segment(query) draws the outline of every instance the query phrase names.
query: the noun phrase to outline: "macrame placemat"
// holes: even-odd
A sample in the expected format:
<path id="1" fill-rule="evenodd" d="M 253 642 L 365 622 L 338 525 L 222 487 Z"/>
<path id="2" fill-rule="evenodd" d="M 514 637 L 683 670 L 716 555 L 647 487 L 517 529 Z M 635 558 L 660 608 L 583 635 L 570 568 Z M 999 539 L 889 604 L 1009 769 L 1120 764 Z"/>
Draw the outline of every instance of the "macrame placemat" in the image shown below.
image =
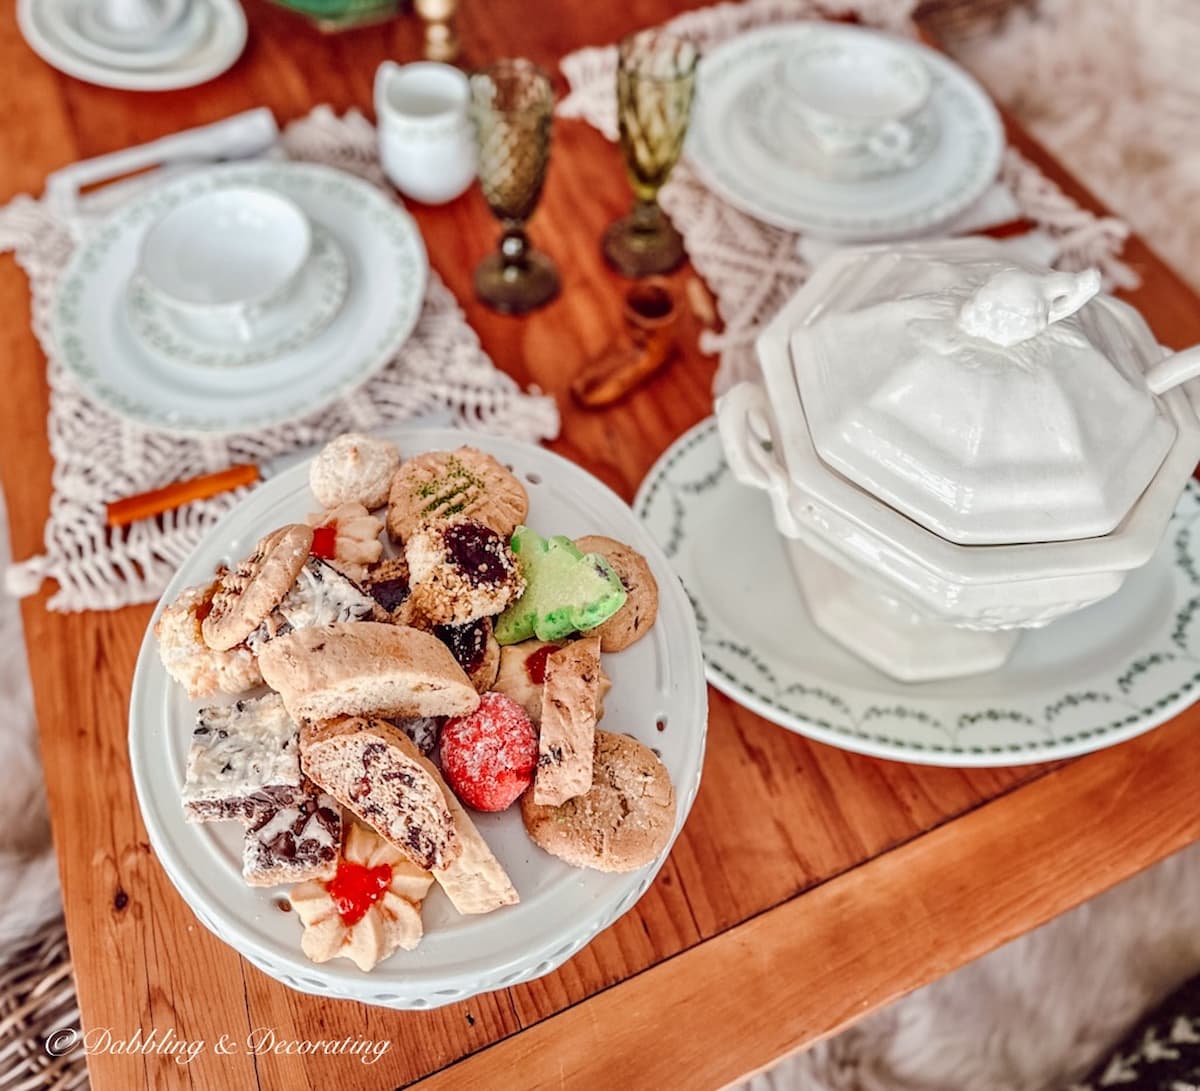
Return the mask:
<path id="1" fill-rule="evenodd" d="M 48 433 L 54 462 L 51 513 L 45 532 L 45 553 L 8 569 L 6 585 L 13 594 L 32 594 L 48 576 L 60 585 L 48 604 L 55 610 L 110 609 L 155 599 L 204 532 L 240 499 L 246 489 L 189 505 L 158 520 L 146 520 L 123 531 L 105 530 L 106 502 L 237 463 L 264 463 L 288 451 L 318 443 L 344 430 L 368 431 L 388 422 L 430 413 L 448 414 L 461 426 L 538 441 L 556 436 L 560 423 L 554 400 L 535 391 L 527 393 L 492 364 L 448 289 L 431 269 L 423 311 L 414 332 L 394 361 L 357 391 L 304 420 L 249 434 L 194 437 L 144 429 L 95 406 L 82 394 L 57 358 L 48 323 L 56 282 L 73 249 L 74 235 L 62 212 L 45 201 L 20 196 L 0 211 L 0 249 L 11 249 L 31 280 L 33 327 L 47 357 L 50 406 Z M 373 126 L 358 112 L 337 117 L 325 106 L 286 128 L 280 146 L 288 158 L 324 163 L 347 170 L 383 186 Z"/>
<path id="2" fill-rule="evenodd" d="M 660 195 L 661 204 L 682 235 L 691 262 L 715 295 L 724 330 L 702 334 L 701 349 L 720 356 L 714 383 L 715 395 L 756 372 L 753 344 L 760 329 L 807 278 L 810 268 L 798 252 L 799 234 L 769 226 L 733 208 L 704 185 L 685 159 L 678 164 Z M 1021 214 L 1054 240 L 1055 264 L 1064 269 L 1099 267 L 1109 286 L 1134 286 L 1137 275 L 1119 259 L 1130 228 L 1112 217 L 1099 217 L 1079 206 L 1011 147 L 1005 152 L 999 180 L 1010 192 Z M 849 7 L 861 22 L 899 33 L 915 35 L 911 14 L 914 3 L 901 0 L 749 0 L 743 3 L 726 3 L 682 14 L 665 25 L 697 43 L 702 52 L 746 30 L 771 23 L 810 18 L 845 16 Z M 584 119 L 614 141 L 617 136 L 615 88 L 617 48 L 612 46 L 585 48 L 568 55 L 560 64 L 571 91 L 558 107 L 558 116 Z"/>

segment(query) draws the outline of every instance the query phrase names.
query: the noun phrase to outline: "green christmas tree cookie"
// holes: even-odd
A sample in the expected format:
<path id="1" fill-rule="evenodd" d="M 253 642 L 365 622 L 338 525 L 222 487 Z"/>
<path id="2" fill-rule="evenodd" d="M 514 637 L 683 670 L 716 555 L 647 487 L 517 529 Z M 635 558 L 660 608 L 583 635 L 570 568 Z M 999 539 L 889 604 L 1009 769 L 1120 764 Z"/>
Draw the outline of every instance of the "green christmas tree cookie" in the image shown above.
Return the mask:
<path id="1" fill-rule="evenodd" d="M 517 643 L 535 636 L 542 641 L 558 641 L 577 631 L 585 631 L 600 625 L 618 611 L 625 602 L 627 592 L 606 559 L 598 554 L 584 554 L 566 537 L 558 535 L 545 540 L 527 527 L 518 526 L 509 544 L 526 581 L 525 593 L 497 617 L 494 627 L 495 639 L 502 645 Z"/>

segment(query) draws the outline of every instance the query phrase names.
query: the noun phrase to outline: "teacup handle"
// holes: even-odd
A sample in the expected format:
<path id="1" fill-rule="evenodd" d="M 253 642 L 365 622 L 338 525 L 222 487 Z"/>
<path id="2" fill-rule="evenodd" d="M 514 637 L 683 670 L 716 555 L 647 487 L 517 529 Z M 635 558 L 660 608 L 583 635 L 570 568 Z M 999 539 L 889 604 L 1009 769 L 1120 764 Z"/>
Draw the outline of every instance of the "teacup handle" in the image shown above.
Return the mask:
<path id="1" fill-rule="evenodd" d="M 263 316 L 264 308 L 261 304 L 253 303 L 240 308 L 235 319 L 235 326 L 239 340 L 245 343 L 251 341 L 255 335 L 255 323 Z"/>
<path id="2" fill-rule="evenodd" d="M 913 129 L 898 121 L 888 121 L 873 133 L 868 143 L 868 148 L 873 155 L 890 162 L 902 162 L 908 158 L 912 151 L 915 140 Z"/>

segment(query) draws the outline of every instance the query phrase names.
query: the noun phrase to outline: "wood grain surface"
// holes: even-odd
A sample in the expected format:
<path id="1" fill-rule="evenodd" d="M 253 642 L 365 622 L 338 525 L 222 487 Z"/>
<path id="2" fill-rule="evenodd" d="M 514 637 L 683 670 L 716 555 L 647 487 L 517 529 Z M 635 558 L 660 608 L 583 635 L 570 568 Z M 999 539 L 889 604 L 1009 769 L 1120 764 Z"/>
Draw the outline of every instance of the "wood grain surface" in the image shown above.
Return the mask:
<path id="1" fill-rule="evenodd" d="M 751 1070 L 984 951 L 1196 838 L 1196 828 L 1182 817 L 1197 774 L 1186 740 L 1199 718 L 1190 713 L 1146 739 L 1055 768 L 956 770 L 923 768 L 851 755 L 782 731 L 713 692 L 703 786 L 690 820 L 660 877 L 634 910 L 547 978 L 431 1012 L 399 1013 L 300 995 L 274 983 L 209 934 L 184 905 L 152 857 L 134 798 L 126 751 L 126 713 L 132 669 L 150 609 L 74 615 L 50 614 L 45 590 L 23 604 L 48 789 L 84 1025 L 126 1038 L 139 1028 L 213 1043 L 266 1027 L 283 1039 L 363 1037 L 391 1043 L 369 1069 L 348 1058 L 203 1053 L 182 1070 L 170 1057 L 96 1054 L 88 1059 L 98 1089 L 395 1087 L 479 1054 L 444 1080 L 455 1086 L 509 1087 L 529 1083 L 599 1082 L 597 1041 L 645 1050 L 630 1030 L 631 1016 L 676 1037 L 685 1025 L 694 1037 L 680 1055 L 702 1087 Z M 498 318 L 471 300 L 471 270 L 495 243 L 496 229 L 476 191 L 440 209 L 414 209 L 435 264 L 501 368 L 558 396 L 564 432 L 553 448 L 584 465 L 628 499 L 661 450 L 711 409 L 712 360 L 699 355 L 690 329 L 682 357 L 625 404 L 595 415 L 579 411 L 563 396 L 571 377 L 619 328 L 623 282 L 605 268 L 597 246 L 602 229 L 630 202 L 617 151 L 582 123 L 559 123 L 546 192 L 531 234 L 561 264 L 564 291 L 556 303 L 527 319 Z M 374 68 L 385 58 L 415 59 L 420 30 L 411 18 L 326 39 L 284 11 L 249 0 L 250 46 L 233 71 L 202 89 L 140 96 L 91 87 L 52 72 L 20 40 L 11 4 L 0 6 L 0 108 L 0 200 L 39 189 L 48 170 L 264 103 L 285 123 L 318 103 L 369 109 Z M 5 387 L 0 402 L 0 474 L 9 504 L 14 557 L 38 553 L 51 490 L 44 360 L 30 331 L 26 282 L 11 258 L 0 259 L 0 349 Z M 551 66 L 571 48 L 610 41 L 686 5 L 669 0 L 636 0 L 628 5 L 466 1 L 460 25 L 468 64 L 519 53 Z M 1198 300 L 1136 239 L 1126 252 L 1146 280 L 1133 299 L 1167 345 L 1200 341 Z M 771 1032 L 736 1034 L 731 1016 L 767 983 L 800 1009 Z M 888 927 L 889 969 L 884 973 L 842 932 L 854 919 Z M 1075 195 L 1092 202 L 1045 154 L 1014 129 L 1014 140 Z M 622 1083 L 647 1086 L 625 1057 Z M 946 898 L 931 884 L 952 871 Z M 685 996 L 690 1018 L 678 1021 L 676 1001 Z"/>

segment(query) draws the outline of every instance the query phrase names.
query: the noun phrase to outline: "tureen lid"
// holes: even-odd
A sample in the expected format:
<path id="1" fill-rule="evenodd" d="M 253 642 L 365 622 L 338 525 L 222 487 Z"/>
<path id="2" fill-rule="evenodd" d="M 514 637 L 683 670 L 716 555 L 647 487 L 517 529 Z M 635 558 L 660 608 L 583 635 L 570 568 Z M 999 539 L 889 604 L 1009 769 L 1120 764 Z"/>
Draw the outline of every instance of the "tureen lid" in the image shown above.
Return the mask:
<path id="1" fill-rule="evenodd" d="M 1125 319 L 1109 298 L 1099 294 L 1100 278 L 1094 270 L 1078 274 L 1052 272 L 1015 261 L 990 239 L 881 248 L 832 285 L 806 325 L 792 334 L 788 348 L 815 448 L 826 464 L 943 538 L 963 544 L 999 544 L 1063 540 L 1105 535 L 1116 527 L 1153 477 L 1175 438 L 1176 427 L 1147 388 L 1143 373 L 1163 355 L 1157 344 Z"/>

